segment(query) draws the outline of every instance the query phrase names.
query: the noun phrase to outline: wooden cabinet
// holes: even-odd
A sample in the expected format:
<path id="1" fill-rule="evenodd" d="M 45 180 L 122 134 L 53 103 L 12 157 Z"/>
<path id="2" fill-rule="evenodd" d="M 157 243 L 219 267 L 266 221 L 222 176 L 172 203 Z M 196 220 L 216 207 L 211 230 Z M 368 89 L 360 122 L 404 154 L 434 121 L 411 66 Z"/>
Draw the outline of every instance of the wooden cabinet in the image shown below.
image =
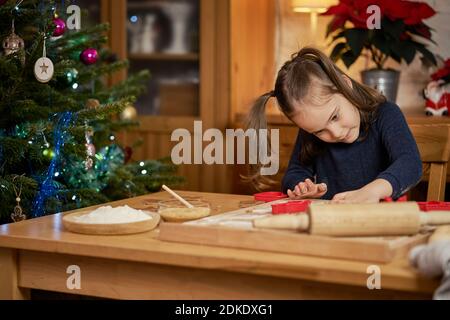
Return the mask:
<path id="1" fill-rule="evenodd" d="M 172 147 L 179 142 L 171 142 L 171 133 L 176 129 L 183 128 L 193 132 L 194 120 L 202 120 L 203 130 L 214 127 L 224 131 L 229 121 L 230 43 L 230 0 L 191 0 L 187 1 L 173 0 L 102 0 L 102 20 L 110 22 L 111 26 L 109 46 L 121 57 L 130 61 L 130 71 L 134 72 L 143 69 L 149 69 L 152 77 L 148 85 L 149 92 L 137 101 L 139 128 L 123 134 L 120 138 L 123 144 L 131 145 L 138 140 L 143 141 L 142 145 L 134 150 L 132 160 L 155 159 L 170 156 Z M 186 185 L 180 189 L 225 192 L 230 190 L 225 166 L 187 165 L 179 166 L 179 174 L 186 177 Z M 128 75 L 125 71 L 112 76 L 111 82 L 120 81 Z M 185 19 L 170 10 L 190 11 L 189 17 Z M 185 38 L 177 38 L 176 32 L 181 32 Z M 188 26 L 183 32 L 180 25 Z M 144 32 L 144 38 L 138 34 Z M 137 27 L 139 23 L 141 30 Z M 177 21 L 181 17 L 182 21 Z"/>
<path id="2" fill-rule="evenodd" d="M 196 117 L 200 116 L 199 100 L 200 74 L 199 35 L 200 0 L 146 1 L 128 0 L 126 4 L 127 8 L 126 23 L 127 33 L 127 56 L 130 62 L 130 72 L 137 72 L 144 69 L 150 70 L 151 77 L 147 84 L 147 92 L 138 99 L 135 105 L 140 115 L 179 116 L 187 116 Z"/>
<path id="3" fill-rule="evenodd" d="M 170 156 L 171 149 L 176 143 L 169 140 L 174 129 L 183 128 L 193 131 L 194 120 L 201 120 L 203 129 L 216 128 L 224 133 L 226 128 L 232 128 L 236 113 L 247 108 L 257 96 L 269 90 L 273 86 L 275 54 L 275 23 L 276 1 L 270 0 L 100 0 L 102 21 L 111 22 L 110 40 L 109 47 L 122 58 L 130 60 L 131 71 L 148 68 L 153 76 L 149 86 L 149 94 L 138 101 L 136 106 L 140 113 L 138 117 L 140 127 L 121 136 L 121 142 L 129 146 L 139 139 L 143 142 L 142 146 L 134 150 L 133 160 L 152 159 Z M 194 21 L 191 20 L 189 30 L 184 33 L 188 39 L 188 50 L 171 52 L 164 36 L 152 44 L 146 43 L 143 48 L 129 37 L 134 27 L 130 22 L 143 19 L 143 27 L 152 39 L 158 39 L 157 35 L 151 33 L 145 25 L 150 23 L 152 13 L 157 16 L 158 6 L 165 6 L 180 2 L 190 3 L 194 9 Z M 187 184 L 183 188 L 189 190 L 228 193 L 233 191 L 233 185 L 240 182 L 240 178 L 232 175 L 235 165 L 181 165 L 178 173 L 186 177 Z M 112 84 L 127 77 L 126 71 L 115 74 L 111 79 Z M 165 23 L 161 22 L 162 30 Z"/>

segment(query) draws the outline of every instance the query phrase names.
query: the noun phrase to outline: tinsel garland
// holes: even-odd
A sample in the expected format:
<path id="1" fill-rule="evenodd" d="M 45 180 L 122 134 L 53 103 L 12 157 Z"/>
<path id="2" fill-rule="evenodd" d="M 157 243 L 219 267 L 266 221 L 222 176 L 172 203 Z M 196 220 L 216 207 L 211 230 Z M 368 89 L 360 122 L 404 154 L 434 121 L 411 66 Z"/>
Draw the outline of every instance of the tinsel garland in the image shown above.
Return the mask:
<path id="1" fill-rule="evenodd" d="M 55 139 L 54 146 L 54 156 L 48 168 L 46 176 L 43 182 L 40 187 L 37 195 L 33 203 L 32 217 L 39 217 L 45 215 L 45 203 L 47 199 L 51 197 L 56 195 L 58 190 L 55 186 L 54 179 L 57 168 L 60 163 L 60 156 L 61 148 L 64 144 L 68 133 L 68 129 L 74 119 L 74 113 L 70 112 L 65 112 L 60 115 L 57 125 L 54 130 L 54 135 Z"/>

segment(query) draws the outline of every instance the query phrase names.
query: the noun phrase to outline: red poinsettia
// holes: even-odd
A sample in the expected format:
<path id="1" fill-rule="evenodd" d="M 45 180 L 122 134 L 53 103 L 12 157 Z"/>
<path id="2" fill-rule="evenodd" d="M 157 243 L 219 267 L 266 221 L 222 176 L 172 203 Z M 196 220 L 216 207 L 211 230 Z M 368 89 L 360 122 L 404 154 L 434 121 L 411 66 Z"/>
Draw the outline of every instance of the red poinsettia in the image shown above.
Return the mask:
<path id="1" fill-rule="evenodd" d="M 332 23 L 332 28 L 328 31 L 333 32 L 339 28 L 343 27 L 346 21 L 350 21 L 357 28 L 367 28 L 366 22 L 370 14 L 367 13 L 367 8 L 372 5 L 376 5 L 379 6 L 381 13 L 381 18 L 386 17 L 392 20 L 396 20 L 401 19 L 407 25 L 422 25 L 421 27 L 423 30 L 422 20 L 426 19 L 434 15 L 436 12 L 426 3 L 401 0 L 340 0 L 339 4 L 330 7 L 323 15 L 334 15 L 335 17 Z"/>
<path id="2" fill-rule="evenodd" d="M 338 42 L 333 50 L 332 57 L 336 59 L 342 59 L 348 67 L 353 64 L 364 48 L 369 50 L 375 63 L 381 69 L 388 56 L 399 62 L 403 59 L 408 63 L 412 61 L 417 51 L 421 52 L 425 58 L 435 63 L 434 57 L 423 44 L 416 42 L 412 36 L 420 36 L 432 41 L 432 35 L 429 28 L 423 21 L 436 13 L 427 3 L 403 0 L 340 0 L 338 4 L 330 7 L 323 15 L 334 15 L 333 19 L 328 26 L 327 35 L 334 34 L 333 41 L 338 41 L 344 37 L 346 43 Z M 366 9 L 374 4 L 380 8 L 381 29 L 375 30 L 369 30 L 367 26 L 368 19 L 372 16 L 373 12 Z M 345 28 L 346 22 L 350 22 L 354 28 Z"/>

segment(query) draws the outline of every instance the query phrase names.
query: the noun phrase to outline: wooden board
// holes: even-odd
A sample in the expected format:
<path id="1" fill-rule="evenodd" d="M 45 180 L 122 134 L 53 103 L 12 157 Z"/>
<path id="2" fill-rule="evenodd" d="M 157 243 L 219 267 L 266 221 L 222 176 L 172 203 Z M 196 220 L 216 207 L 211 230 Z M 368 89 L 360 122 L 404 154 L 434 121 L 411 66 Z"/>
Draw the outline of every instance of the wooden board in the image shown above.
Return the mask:
<path id="1" fill-rule="evenodd" d="M 80 216 L 87 214 L 93 210 L 84 210 L 64 215 L 62 219 L 63 224 L 66 229 L 72 232 L 84 234 L 99 235 L 119 235 L 134 234 L 152 230 L 157 227 L 160 221 L 160 217 L 157 213 L 146 211 L 145 213 L 149 215 L 152 219 L 142 221 L 127 223 L 103 224 L 99 224 L 81 223 L 74 220 L 73 217 Z"/>
<path id="2" fill-rule="evenodd" d="M 174 223 L 162 223 L 160 227 L 159 240 L 168 241 L 225 247 L 259 250 L 292 254 L 316 256 L 383 263 L 387 263 L 398 257 L 406 256 L 412 246 L 427 242 L 430 234 L 420 234 L 408 237 L 375 237 L 353 238 L 340 238 L 311 235 L 288 231 L 254 229 L 251 220 L 268 215 L 263 213 L 252 213 L 252 209 L 259 208 L 283 201 L 283 200 L 266 204 L 237 210 L 209 217 L 195 221 L 178 224 Z"/>

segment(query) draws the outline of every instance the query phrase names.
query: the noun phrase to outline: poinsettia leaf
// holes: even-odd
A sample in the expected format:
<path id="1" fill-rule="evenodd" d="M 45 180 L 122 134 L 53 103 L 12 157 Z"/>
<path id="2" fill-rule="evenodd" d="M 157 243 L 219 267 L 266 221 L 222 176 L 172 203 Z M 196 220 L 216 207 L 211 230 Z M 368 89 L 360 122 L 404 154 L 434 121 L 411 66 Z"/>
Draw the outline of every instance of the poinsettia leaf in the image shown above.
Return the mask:
<path id="1" fill-rule="evenodd" d="M 359 56 L 361 52 L 365 42 L 368 34 L 366 29 L 354 28 L 352 29 L 347 29 L 345 32 L 345 37 L 347 40 L 347 42 L 352 51 L 353 51 L 354 55 Z"/>
<path id="2" fill-rule="evenodd" d="M 386 38 L 384 34 L 381 30 L 376 30 L 376 32 L 374 32 L 372 39 L 372 44 L 379 50 L 383 53 L 387 55 L 390 55 L 391 53 L 389 42 Z"/>
<path id="3" fill-rule="evenodd" d="M 415 48 L 421 53 L 422 53 L 423 57 L 433 64 L 433 65 L 437 65 L 437 62 L 435 57 L 433 53 L 428 50 L 423 44 L 416 42 L 413 41 L 412 43 Z"/>
<path id="4" fill-rule="evenodd" d="M 341 42 L 337 44 L 336 45 L 333 49 L 330 56 L 331 59 L 336 62 L 338 60 L 341 58 L 341 54 L 342 52 L 346 47 L 346 43 Z"/>
<path id="5" fill-rule="evenodd" d="M 396 61 L 396 62 L 401 63 L 401 57 L 397 54 L 394 52 L 392 52 L 390 56 L 390 57 Z"/>
<path id="6" fill-rule="evenodd" d="M 401 50 L 401 44 L 400 42 L 396 42 L 391 45 L 391 54 L 390 56 L 395 60 L 400 63 L 401 63 L 401 55 L 402 57 Z M 399 59 L 395 59 L 394 56 L 398 58 Z"/>
<path id="7" fill-rule="evenodd" d="M 413 61 L 416 54 L 416 48 L 413 44 L 412 41 L 403 41 L 399 43 L 399 52 L 401 57 L 405 60 L 407 64 L 409 64 Z"/>
<path id="8" fill-rule="evenodd" d="M 355 62 L 358 57 L 358 56 L 354 54 L 352 50 L 346 50 L 341 56 L 341 58 L 347 68 L 351 68 L 349 67 Z"/>
<path id="9" fill-rule="evenodd" d="M 432 39 L 432 37 L 431 30 L 426 30 L 418 28 L 415 27 L 417 26 L 409 26 L 411 27 L 407 28 L 408 32 L 411 34 L 419 36 L 426 39 L 432 43 L 436 45 L 438 44 Z"/>
<path id="10" fill-rule="evenodd" d="M 343 30 L 345 31 L 342 31 L 337 34 L 333 36 L 332 40 L 333 42 L 340 38 L 344 37 L 345 36 L 345 32 L 347 31 Z"/>
<path id="11" fill-rule="evenodd" d="M 405 25 L 403 21 L 399 19 L 400 20 L 393 21 L 388 18 L 383 18 L 382 21 L 382 29 L 386 31 L 386 35 L 387 34 L 391 36 L 396 40 L 398 40 L 405 29 Z"/>

